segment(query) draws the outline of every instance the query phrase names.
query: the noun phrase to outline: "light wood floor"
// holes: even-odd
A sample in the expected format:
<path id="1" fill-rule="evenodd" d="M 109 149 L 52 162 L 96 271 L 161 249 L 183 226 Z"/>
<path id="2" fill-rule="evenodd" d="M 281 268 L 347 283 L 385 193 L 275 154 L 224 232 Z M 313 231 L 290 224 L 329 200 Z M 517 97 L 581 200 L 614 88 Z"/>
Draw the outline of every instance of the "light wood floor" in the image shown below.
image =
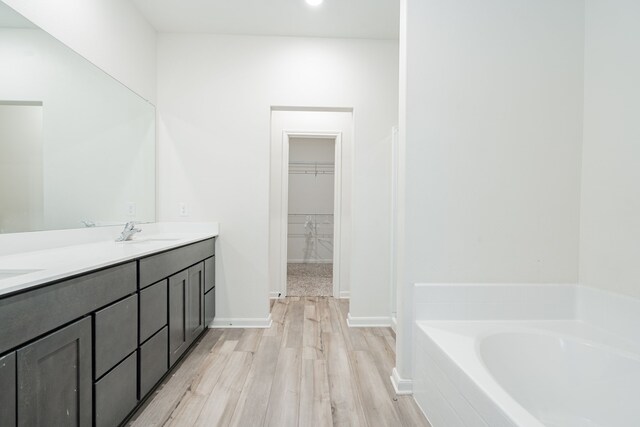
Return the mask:
<path id="1" fill-rule="evenodd" d="M 429 426 L 411 396 L 395 396 L 389 377 L 394 364 L 395 337 L 390 328 L 348 328 L 345 321 L 349 302 L 326 297 L 291 297 L 275 302 L 272 307 L 273 326 L 269 329 L 210 329 L 148 402 L 132 419 L 131 425 L 138 426 L 287 426 Z"/>

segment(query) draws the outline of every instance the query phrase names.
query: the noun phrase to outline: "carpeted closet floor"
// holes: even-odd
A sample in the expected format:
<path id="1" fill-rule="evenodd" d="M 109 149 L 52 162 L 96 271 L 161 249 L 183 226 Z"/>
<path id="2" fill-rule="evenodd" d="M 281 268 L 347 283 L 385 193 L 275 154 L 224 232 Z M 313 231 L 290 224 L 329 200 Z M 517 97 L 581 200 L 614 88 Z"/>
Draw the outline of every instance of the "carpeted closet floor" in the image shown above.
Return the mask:
<path id="1" fill-rule="evenodd" d="M 333 263 L 287 263 L 287 296 L 311 297 L 320 296 L 332 296 Z"/>

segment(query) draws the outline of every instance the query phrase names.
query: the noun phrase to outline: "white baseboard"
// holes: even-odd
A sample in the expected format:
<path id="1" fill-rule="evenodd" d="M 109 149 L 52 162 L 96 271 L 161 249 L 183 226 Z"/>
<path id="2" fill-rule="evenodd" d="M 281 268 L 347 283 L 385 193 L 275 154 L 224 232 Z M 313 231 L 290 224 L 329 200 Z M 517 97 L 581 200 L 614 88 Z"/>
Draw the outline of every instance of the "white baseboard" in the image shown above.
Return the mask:
<path id="1" fill-rule="evenodd" d="M 271 314 L 269 314 L 268 317 L 263 319 L 259 318 L 215 318 L 213 322 L 207 327 L 212 328 L 270 328 L 272 324 Z"/>
<path id="2" fill-rule="evenodd" d="M 391 326 L 391 317 L 353 317 L 348 312 L 347 323 L 349 327 L 387 327 Z"/>
<path id="3" fill-rule="evenodd" d="M 286 297 L 279 291 L 271 291 L 270 294 L 269 298 L 272 299 L 278 299 Z"/>
<path id="4" fill-rule="evenodd" d="M 397 395 L 413 395 L 413 381 L 408 379 L 402 379 L 399 375 L 397 371 L 396 367 L 394 367 L 390 379 L 396 394 Z"/>
<path id="5" fill-rule="evenodd" d="M 342 299 L 350 299 L 350 291 L 340 291 L 340 295 L 339 298 Z"/>
<path id="6" fill-rule="evenodd" d="M 397 317 L 393 316 L 391 318 L 391 329 L 395 332 L 393 333 L 397 333 Z"/>

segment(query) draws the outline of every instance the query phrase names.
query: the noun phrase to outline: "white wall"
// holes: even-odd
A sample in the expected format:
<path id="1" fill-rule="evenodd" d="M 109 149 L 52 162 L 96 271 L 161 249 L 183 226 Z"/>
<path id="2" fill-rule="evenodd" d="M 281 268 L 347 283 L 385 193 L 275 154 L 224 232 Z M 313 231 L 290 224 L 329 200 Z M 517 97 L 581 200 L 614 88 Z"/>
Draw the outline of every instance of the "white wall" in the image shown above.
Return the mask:
<path id="1" fill-rule="evenodd" d="M 160 34 L 158 52 L 158 88 L 160 179 L 160 219 L 165 220 L 217 220 L 222 224 L 217 253 L 219 301 L 218 309 L 220 318 L 265 318 L 268 314 L 268 282 L 270 106 L 354 107 L 355 163 L 358 178 L 353 185 L 352 315 L 388 315 L 388 263 L 374 260 L 388 260 L 388 232 L 372 233 L 376 225 L 388 223 L 388 139 L 397 114 L 397 42 L 381 41 L 268 37 Z M 186 202 L 191 213 L 188 218 L 178 216 L 179 202 Z"/>
<path id="2" fill-rule="evenodd" d="M 129 0 L 2 0 L 7 4 L 49 33 L 64 43 L 146 99 L 155 104 L 156 94 L 156 32 Z"/>
<path id="3" fill-rule="evenodd" d="M 406 79 L 401 86 L 400 144 L 404 159 L 401 198 L 404 202 L 399 270 L 398 369 L 400 377 L 411 378 L 411 316 L 412 284 L 419 282 L 510 282 L 576 282 L 578 275 L 579 191 L 582 126 L 584 5 L 582 0 L 555 1 L 471 0 L 402 0 L 402 67 L 406 72 Z"/>
<path id="4" fill-rule="evenodd" d="M 640 70 L 639 42 L 640 38 L 640 2 L 633 0 L 609 0 L 605 1 L 587 0 L 586 5 L 584 132 L 581 212 L 580 283 L 640 298 L 640 265 L 638 258 L 640 243 Z"/>
<path id="5" fill-rule="evenodd" d="M 333 249 L 334 179 L 333 167 L 324 165 L 334 164 L 335 158 L 335 140 L 330 139 L 292 138 L 289 142 L 289 168 L 288 191 L 289 220 L 287 250 L 287 262 L 333 262 Z M 320 164 L 318 169 L 313 164 Z M 305 226 L 309 222 L 309 227 Z"/>

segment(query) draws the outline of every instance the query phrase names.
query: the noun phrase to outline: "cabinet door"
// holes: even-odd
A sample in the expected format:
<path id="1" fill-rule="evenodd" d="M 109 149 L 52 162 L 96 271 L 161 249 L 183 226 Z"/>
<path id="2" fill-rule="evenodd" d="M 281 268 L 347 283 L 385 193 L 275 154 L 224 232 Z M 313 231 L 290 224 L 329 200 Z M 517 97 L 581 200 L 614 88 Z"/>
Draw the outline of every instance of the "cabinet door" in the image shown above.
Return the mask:
<path id="1" fill-rule="evenodd" d="M 17 398 L 18 426 L 90 426 L 92 422 L 92 389 L 91 318 L 85 318 L 57 331 L 52 333 L 17 351 Z"/>
<path id="2" fill-rule="evenodd" d="M 16 422 L 16 356 L 14 352 L 0 358 L 0 421 L 2 425 L 15 426 Z"/>
<path id="3" fill-rule="evenodd" d="M 215 315 L 215 287 L 205 294 L 205 327 L 208 327 L 214 319 Z"/>
<path id="4" fill-rule="evenodd" d="M 205 293 L 209 292 L 215 285 L 215 257 L 211 257 L 204 260 L 205 274 Z"/>
<path id="5" fill-rule="evenodd" d="M 187 348 L 190 343 L 191 335 L 188 330 L 188 301 L 189 285 L 188 287 L 189 278 L 188 269 L 169 277 L 169 362 L 172 367 Z"/>
<path id="6" fill-rule="evenodd" d="M 190 343 L 193 342 L 204 329 L 204 290 L 205 286 L 204 277 L 204 263 L 200 263 L 193 266 L 188 269 L 189 276 L 188 307 L 188 330 Z"/>

